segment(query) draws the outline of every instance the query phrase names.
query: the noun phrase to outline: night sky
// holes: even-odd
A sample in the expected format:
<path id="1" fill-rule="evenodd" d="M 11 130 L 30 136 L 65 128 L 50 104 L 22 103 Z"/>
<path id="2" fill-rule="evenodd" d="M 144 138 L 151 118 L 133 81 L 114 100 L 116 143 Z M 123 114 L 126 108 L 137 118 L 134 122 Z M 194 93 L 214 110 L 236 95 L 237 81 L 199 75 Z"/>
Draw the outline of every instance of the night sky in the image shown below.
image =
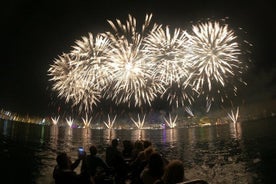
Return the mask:
<path id="1" fill-rule="evenodd" d="M 43 1 L 35 0 L 15 0 L 3 5 L 2 6 L 1 14 L 2 48 L 1 68 L 0 79 L 1 84 L 0 97 L 0 108 L 15 112 L 39 115 L 46 114 L 51 111 L 51 87 L 48 81 L 47 71 L 55 59 L 64 52 L 69 52 L 75 41 L 91 32 L 94 34 L 106 31 L 111 30 L 106 20 L 109 19 L 113 21 L 117 18 L 125 21 L 129 13 L 142 22 L 146 14 L 153 13 L 152 21 L 164 25 L 168 25 L 172 28 L 185 28 L 191 25 L 191 21 L 195 22 L 209 18 L 216 20 L 229 17 L 227 21 L 230 27 L 234 29 L 242 28 L 242 34 L 237 36 L 248 41 L 254 45 L 250 48 L 251 54 L 248 75 L 248 87 L 252 96 L 260 95 L 262 91 L 265 92 L 270 91 L 275 92 L 275 49 L 276 17 L 275 12 L 276 8 L 272 5 L 272 1 L 264 0 L 247 2 L 247 1 L 207 1 L 201 0 L 185 1 L 167 0 L 169 1 L 147 0 L 111 0 L 69 1 L 47 0 Z"/>

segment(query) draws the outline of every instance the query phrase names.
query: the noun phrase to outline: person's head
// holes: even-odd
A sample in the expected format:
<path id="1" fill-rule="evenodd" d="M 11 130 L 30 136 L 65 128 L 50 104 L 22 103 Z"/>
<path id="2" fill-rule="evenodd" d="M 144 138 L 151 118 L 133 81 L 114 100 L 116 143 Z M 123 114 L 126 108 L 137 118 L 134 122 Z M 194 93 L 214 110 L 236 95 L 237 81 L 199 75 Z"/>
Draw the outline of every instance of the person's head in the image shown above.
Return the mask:
<path id="1" fill-rule="evenodd" d="M 139 150 L 137 151 L 141 151 L 144 150 L 144 146 L 143 141 L 139 140 L 136 140 L 134 144 L 134 149 Z"/>
<path id="2" fill-rule="evenodd" d="M 97 149 L 95 145 L 91 145 L 93 146 L 90 146 L 89 150 L 91 155 L 96 155 L 97 153 Z"/>
<path id="3" fill-rule="evenodd" d="M 155 151 L 152 146 L 148 147 L 142 152 L 144 152 L 145 160 L 149 160 L 151 154 Z"/>
<path id="4" fill-rule="evenodd" d="M 176 160 L 171 160 L 165 168 L 165 172 L 163 178 L 164 182 L 167 183 L 174 184 L 178 183 L 183 182 L 185 178 L 184 169 L 184 165 L 182 161 L 180 160 L 174 159 Z"/>
<path id="5" fill-rule="evenodd" d="M 133 145 L 131 141 L 129 140 L 124 140 L 122 141 L 124 149 L 132 149 L 133 147 Z"/>
<path id="6" fill-rule="evenodd" d="M 63 152 L 57 155 L 59 156 L 56 157 L 56 161 L 60 169 L 65 169 L 70 168 L 70 159 L 65 152 Z"/>
<path id="7" fill-rule="evenodd" d="M 151 153 L 148 161 L 148 167 L 150 172 L 152 176 L 159 177 L 161 177 L 163 175 L 164 169 L 164 163 L 161 155 L 156 151 L 155 151 Z"/>
<path id="8" fill-rule="evenodd" d="M 113 139 L 111 143 L 112 148 L 113 147 L 117 147 L 119 144 L 119 139 L 117 138 L 115 139 Z"/>
<path id="9" fill-rule="evenodd" d="M 151 141 L 147 140 L 145 140 L 143 141 L 144 149 L 145 149 L 150 146 L 152 145 Z"/>

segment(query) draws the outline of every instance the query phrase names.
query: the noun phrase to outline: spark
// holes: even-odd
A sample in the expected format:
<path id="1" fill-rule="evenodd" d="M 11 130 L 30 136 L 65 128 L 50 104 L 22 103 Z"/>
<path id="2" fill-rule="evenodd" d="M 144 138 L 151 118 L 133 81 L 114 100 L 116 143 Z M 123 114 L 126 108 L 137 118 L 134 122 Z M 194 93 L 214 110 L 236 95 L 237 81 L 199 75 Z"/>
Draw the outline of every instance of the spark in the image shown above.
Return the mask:
<path id="1" fill-rule="evenodd" d="M 187 113 L 192 117 L 194 117 L 194 115 L 191 109 L 192 108 L 188 106 L 184 106 L 186 107 L 184 108 Z"/>
<path id="2" fill-rule="evenodd" d="M 212 100 L 211 99 L 207 99 L 206 104 L 206 112 L 208 113 L 210 110 L 212 104 Z"/>

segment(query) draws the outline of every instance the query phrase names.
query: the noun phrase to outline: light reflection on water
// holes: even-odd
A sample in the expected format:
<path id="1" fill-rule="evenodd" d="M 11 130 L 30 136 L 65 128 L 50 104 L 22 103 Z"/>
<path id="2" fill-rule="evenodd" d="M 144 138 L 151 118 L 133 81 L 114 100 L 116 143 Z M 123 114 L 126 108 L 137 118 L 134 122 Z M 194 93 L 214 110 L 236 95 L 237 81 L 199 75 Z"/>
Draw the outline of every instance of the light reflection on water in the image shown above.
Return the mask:
<path id="1" fill-rule="evenodd" d="M 74 160 L 77 156 L 77 147 L 82 146 L 87 150 L 92 143 L 100 146 L 100 154 L 104 154 L 104 149 L 112 138 L 135 141 L 138 139 L 149 140 L 157 147 L 159 151 L 169 159 L 177 158 L 183 160 L 185 164 L 185 171 L 186 177 L 191 179 L 196 178 L 204 179 L 212 183 L 269 183 L 272 179 L 273 174 L 271 169 L 275 166 L 276 150 L 275 146 L 276 140 L 274 134 L 276 130 L 275 118 L 255 121 L 215 126 L 174 129 L 141 130 L 137 129 L 128 130 L 88 129 L 73 129 L 68 127 L 46 126 L 27 124 L 0 120 L 1 142 L 1 161 L 7 169 L 4 171 L 4 175 L 10 183 L 16 183 L 19 181 L 25 183 L 53 183 L 52 172 L 55 163 L 55 159 L 57 152 L 64 151 L 68 152 Z M 15 165 L 20 165 L 16 171 L 21 174 L 19 178 L 13 176 Z"/>

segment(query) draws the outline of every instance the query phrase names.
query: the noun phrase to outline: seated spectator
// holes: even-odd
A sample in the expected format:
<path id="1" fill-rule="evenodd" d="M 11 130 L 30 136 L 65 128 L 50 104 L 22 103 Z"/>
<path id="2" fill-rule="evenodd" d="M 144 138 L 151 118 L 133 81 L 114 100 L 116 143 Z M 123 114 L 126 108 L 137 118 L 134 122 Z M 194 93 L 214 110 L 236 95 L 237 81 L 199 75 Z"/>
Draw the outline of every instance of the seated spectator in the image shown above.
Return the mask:
<path id="1" fill-rule="evenodd" d="M 177 184 L 208 184 L 208 182 L 204 180 L 200 179 L 193 179 L 195 180 L 190 180 L 179 183 Z"/>
<path id="2" fill-rule="evenodd" d="M 151 145 L 144 150 L 140 152 L 135 160 L 130 163 L 131 179 L 132 180 L 131 184 L 138 184 L 142 183 L 140 176 L 141 173 L 144 169 L 147 166 L 150 155 L 155 151 L 153 147 Z"/>
<path id="3" fill-rule="evenodd" d="M 176 159 L 169 161 L 168 165 L 165 168 L 164 174 L 162 178 L 155 182 L 154 184 L 208 184 L 206 181 L 198 179 L 194 180 L 187 180 L 185 177 L 184 169 L 184 165 L 182 161 L 177 159 Z"/>
<path id="4" fill-rule="evenodd" d="M 104 160 L 103 160 L 98 156 L 97 155 L 97 149 L 95 145 L 93 145 L 89 147 L 90 155 L 86 155 L 88 156 L 84 159 L 84 165 L 82 168 L 82 172 L 87 172 L 88 176 L 89 175 L 92 182 L 93 183 L 104 183 L 104 180 L 108 177 L 110 173 L 110 169 Z"/>
<path id="5" fill-rule="evenodd" d="M 150 155 L 147 166 L 144 168 L 140 176 L 141 179 L 143 184 L 152 184 L 156 181 L 161 179 L 164 173 L 164 164 L 162 156 L 157 152 L 154 152 Z"/>
<path id="6" fill-rule="evenodd" d="M 147 140 L 145 140 L 143 141 L 144 149 L 145 149 L 149 147 L 149 146 L 153 146 L 152 145 L 151 141 Z"/>
<path id="7" fill-rule="evenodd" d="M 184 165 L 182 161 L 180 160 L 178 160 L 174 159 L 176 160 L 171 160 L 165 168 L 164 177 L 163 175 L 163 180 L 165 184 L 174 184 L 179 183 L 185 181 L 184 170 Z"/>
<path id="8" fill-rule="evenodd" d="M 134 146 L 132 152 L 132 160 L 135 160 L 140 152 L 144 150 L 144 145 L 143 141 L 139 140 L 137 140 L 134 142 Z"/>
<path id="9" fill-rule="evenodd" d="M 80 179 L 79 177 L 74 170 L 78 165 L 80 162 L 79 158 L 75 163 L 72 164 L 70 157 L 68 157 L 66 153 L 61 153 L 57 156 L 56 160 L 57 164 L 54 169 L 53 174 L 53 176 L 55 180 L 55 184 L 75 184 L 79 183 Z"/>
<path id="10" fill-rule="evenodd" d="M 132 155 L 133 145 L 131 141 L 129 140 L 125 140 L 121 143 L 123 143 L 123 148 L 122 153 L 124 158 L 127 159 L 131 159 Z"/>
<path id="11" fill-rule="evenodd" d="M 113 139 L 110 146 L 106 148 L 106 163 L 107 163 L 109 167 L 111 167 L 114 172 L 115 180 L 116 184 L 124 184 L 127 176 L 127 166 L 125 162 L 124 158 L 121 152 L 121 151 L 118 150 L 119 140 L 120 139 Z"/>

